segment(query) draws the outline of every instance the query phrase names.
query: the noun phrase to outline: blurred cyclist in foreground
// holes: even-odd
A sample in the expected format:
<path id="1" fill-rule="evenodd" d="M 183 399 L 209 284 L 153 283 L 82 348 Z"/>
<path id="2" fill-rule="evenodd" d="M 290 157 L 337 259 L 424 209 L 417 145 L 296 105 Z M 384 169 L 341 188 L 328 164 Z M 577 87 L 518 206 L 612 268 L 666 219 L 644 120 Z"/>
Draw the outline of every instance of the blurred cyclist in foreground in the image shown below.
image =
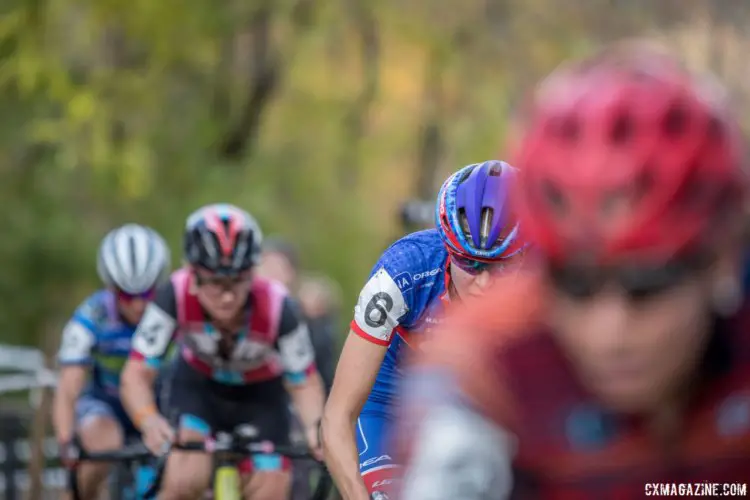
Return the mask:
<path id="1" fill-rule="evenodd" d="M 744 148 L 736 123 L 720 86 L 689 73 L 669 56 L 640 44 L 616 45 L 583 62 L 556 70 L 539 88 L 518 154 L 519 181 L 513 192 L 521 226 L 539 252 L 530 272 L 511 283 L 504 283 L 450 318 L 409 374 L 404 400 L 408 403 L 401 442 L 409 459 L 401 497 L 410 500 L 510 498 L 643 498 L 654 482 L 700 483 L 746 481 L 750 470 L 750 305 L 741 303 L 741 214 L 747 199 Z"/>
<path id="2" fill-rule="evenodd" d="M 122 376 L 122 401 L 143 435 L 144 444 L 155 454 L 163 454 L 164 447 L 176 437 L 181 441 L 201 441 L 214 432 L 234 432 L 238 427 L 249 424 L 257 429 L 259 439 L 282 445 L 289 443 L 290 419 L 287 404 L 287 390 L 304 425 L 305 435 L 313 453 L 320 453 L 317 439 L 324 398 L 322 384 L 315 368 L 313 351 L 306 326 L 281 284 L 254 276 L 262 239 L 261 228 L 250 214 L 232 205 L 216 204 L 200 208 L 187 218 L 184 237 L 184 253 L 187 265 L 173 274 L 169 283 L 157 289 L 154 301 L 148 306 L 135 334 L 131 354 Z M 201 498 L 210 482 L 212 460 L 209 454 L 172 451 L 168 458 L 160 499 Z M 277 454 L 262 454 L 240 464 L 242 473 L 252 473 L 244 488 L 244 497 L 259 500 L 279 500 L 289 498 L 289 462 Z M 170 383 L 169 401 L 164 405 L 169 417 L 179 416 L 176 432 L 168 419 L 157 411 L 152 386 L 160 365 L 172 342 L 179 342 L 179 351 Z"/>
<path id="3" fill-rule="evenodd" d="M 88 451 L 116 450 L 123 446 L 125 438 L 139 435 L 119 401 L 120 372 L 129 355 L 132 337 L 149 301 L 153 299 L 156 285 L 168 278 L 170 267 L 170 252 L 162 237 L 149 228 L 133 224 L 129 224 L 113 230 L 103 239 L 98 253 L 97 266 L 98 273 L 106 288 L 95 293 L 84 301 L 64 328 L 58 358 L 61 370 L 53 405 L 53 422 L 63 461 L 75 455 L 74 437 L 80 438 L 80 444 Z M 80 466 L 78 481 L 82 499 L 95 499 L 110 468 L 107 463 L 85 463 Z"/>
<path id="4" fill-rule="evenodd" d="M 407 235 L 390 246 L 373 268 L 370 278 L 360 293 L 350 331 L 338 364 L 331 393 L 325 410 L 322 428 L 326 461 L 345 500 L 384 498 L 399 476 L 398 463 L 386 439 L 394 420 L 394 398 L 399 380 L 402 360 L 409 347 L 414 348 L 421 336 L 436 326 L 447 302 L 482 294 L 497 275 L 516 267 L 521 259 L 526 244 L 517 236 L 518 226 L 507 210 L 508 187 L 517 171 L 499 160 L 464 167 L 449 177 L 439 192 L 436 207 L 436 228 Z"/>

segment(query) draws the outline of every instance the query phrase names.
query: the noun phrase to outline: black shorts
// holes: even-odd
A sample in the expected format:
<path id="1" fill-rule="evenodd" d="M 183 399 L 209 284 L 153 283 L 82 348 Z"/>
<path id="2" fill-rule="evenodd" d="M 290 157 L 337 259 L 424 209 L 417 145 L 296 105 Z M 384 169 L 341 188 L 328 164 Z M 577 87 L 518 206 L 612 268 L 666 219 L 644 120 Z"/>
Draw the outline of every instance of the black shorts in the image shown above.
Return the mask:
<path id="1" fill-rule="evenodd" d="M 206 435 L 217 432 L 231 432 L 243 425 L 252 425 L 258 431 L 258 439 L 270 441 L 277 445 L 289 445 L 290 427 L 289 400 L 281 377 L 267 381 L 239 386 L 223 384 L 210 379 L 197 371 L 179 357 L 170 369 L 168 396 L 162 411 L 167 417 L 181 428 L 191 429 Z"/>

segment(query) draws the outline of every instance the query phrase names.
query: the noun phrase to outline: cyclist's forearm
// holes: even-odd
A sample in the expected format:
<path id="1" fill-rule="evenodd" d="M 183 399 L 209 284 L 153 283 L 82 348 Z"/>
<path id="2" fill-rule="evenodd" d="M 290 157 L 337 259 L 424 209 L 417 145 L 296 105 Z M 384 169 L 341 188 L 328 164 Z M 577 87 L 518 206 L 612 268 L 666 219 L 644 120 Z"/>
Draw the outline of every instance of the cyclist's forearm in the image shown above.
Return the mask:
<path id="1" fill-rule="evenodd" d="M 298 385 L 288 386 L 287 389 L 292 399 L 293 404 L 299 418 L 306 429 L 317 427 L 321 421 L 323 410 L 325 394 L 322 380 L 317 371 L 310 375 L 306 381 Z"/>
<path id="2" fill-rule="evenodd" d="M 76 402 L 86 383 L 87 371 L 85 367 L 73 366 L 63 368 L 57 389 L 54 396 L 52 414 L 53 424 L 57 441 L 64 442 L 70 441 L 73 437 L 75 426 L 75 408 Z"/>
<path id="3" fill-rule="evenodd" d="M 54 397 L 52 418 L 56 437 L 59 442 L 67 442 L 71 440 L 73 436 L 75 424 L 75 399 L 68 396 L 58 389 Z"/>
<path id="4" fill-rule="evenodd" d="M 353 419 L 341 418 L 326 413 L 322 425 L 322 435 L 325 460 L 340 493 L 344 500 L 369 500 L 369 495 L 361 478 L 359 470 L 359 461 L 354 432 L 354 423 Z"/>
<path id="5" fill-rule="evenodd" d="M 122 374 L 120 391 L 121 395 L 121 400 L 125 409 L 130 417 L 137 426 L 140 426 L 141 421 L 151 413 L 156 413 L 156 405 L 154 392 L 153 388 L 156 377 L 156 372 L 142 364 L 141 362 L 130 360 L 126 366 Z"/>

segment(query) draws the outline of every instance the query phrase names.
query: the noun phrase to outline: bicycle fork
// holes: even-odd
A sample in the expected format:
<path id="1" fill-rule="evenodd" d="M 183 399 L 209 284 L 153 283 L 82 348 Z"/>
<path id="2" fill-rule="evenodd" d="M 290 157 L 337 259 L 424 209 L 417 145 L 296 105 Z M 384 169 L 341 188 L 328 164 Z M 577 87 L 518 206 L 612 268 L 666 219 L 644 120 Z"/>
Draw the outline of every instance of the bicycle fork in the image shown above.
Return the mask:
<path id="1" fill-rule="evenodd" d="M 230 459 L 221 458 L 218 459 L 216 468 L 214 474 L 214 500 L 242 500 L 242 496 L 239 471 L 234 463 Z"/>

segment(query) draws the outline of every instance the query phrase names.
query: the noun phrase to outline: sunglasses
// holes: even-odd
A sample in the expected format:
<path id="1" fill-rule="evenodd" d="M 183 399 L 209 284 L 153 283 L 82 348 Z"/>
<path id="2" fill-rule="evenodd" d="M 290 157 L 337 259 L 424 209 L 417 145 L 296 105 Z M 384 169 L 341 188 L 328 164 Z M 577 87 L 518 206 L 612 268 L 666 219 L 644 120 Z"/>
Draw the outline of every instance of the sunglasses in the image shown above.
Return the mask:
<path id="1" fill-rule="evenodd" d="M 118 289 L 117 292 L 117 300 L 125 302 L 130 302 L 134 300 L 141 300 L 150 301 L 154 299 L 155 295 L 155 287 L 150 289 L 136 294 L 126 292 Z"/>
<path id="2" fill-rule="evenodd" d="M 232 276 L 220 275 L 213 275 L 207 276 L 196 272 L 194 273 L 196 285 L 208 293 L 218 295 L 226 291 L 235 292 L 239 287 L 246 286 L 253 276 L 246 273 Z"/>
<path id="3" fill-rule="evenodd" d="M 627 266 L 598 268 L 579 265 L 549 265 L 548 270 L 548 275 L 555 289 L 577 300 L 585 300 L 594 297 L 607 285 L 614 285 L 631 301 L 645 301 L 669 291 L 680 285 L 700 271 L 708 268 L 709 260 L 703 257 L 693 257 L 657 265 Z"/>
<path id="4" fill-rule="evenodd" d="M 495 262 L 491 263 L 483 262 L 455 255 L 451 255 L 451 263 L 455 264 L 459 269 L 472 276 L 476 276 L 486 271 L 487 272 L 493 275 L 500 274 L 510 266 L 510 261 L 506 262 Z"/>

